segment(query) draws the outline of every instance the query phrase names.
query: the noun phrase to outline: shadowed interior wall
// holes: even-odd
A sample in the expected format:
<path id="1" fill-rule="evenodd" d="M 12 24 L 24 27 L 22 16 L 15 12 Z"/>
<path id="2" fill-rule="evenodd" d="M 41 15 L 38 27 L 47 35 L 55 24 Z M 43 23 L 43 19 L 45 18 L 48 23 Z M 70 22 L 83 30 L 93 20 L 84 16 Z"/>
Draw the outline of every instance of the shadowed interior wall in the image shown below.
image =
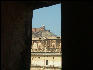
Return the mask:
<path id="1" fill-rule="evenodd" d="M 1 35 L 1 41 L 2 39 L 1 46 L 2 46 L 1 49 L 1 54 L 2 52 L 1 57 L 2 55 L 1 61 L 2 59 L 1 64 L 2 70 L 23 70 L 28 69 L 30 65 L 29 64 L 30 61 L 28 59 L 30 58 L 30 54 L 29 52 L 31 51 L 27 50 L 31 48 L 29 46 L 30 44 L 31 36 L 30 32 L 32 31 L 31 29 L 32 15 L 33 9 L 32 11 L 31 7 L 29 11 L 29 7 L 27 7 L 24 5 L 17 2 L 18 3 L 14 2 L 2 2 L 2 6 L 1 11 L 2 9 L 1 13 L 2 17 L 1 32 L 2 32 Z"/>
<path id="2" fill-rule="evenodd" d="M 74 69 L 81 70 L 85 70 L 83 69 L 91 70 L 89 69 L 93 70 L 93 46 L 92 48 L 93 44 L 93 24 L 92 26 L 93 20 L 93 2 L 89 2 L 73 1 L 71 2 L 70 1 L 64 2 L 63 8 L 62 11 L 63 9 L 63 14 L 62 23 L 63 27 L 62 29 L 64 33 L 64 42 L 62 47 L 64 57 L 63 55 L 63 63 L 62 61 L 63 66 L 63 70 L 76 70 Z"/>

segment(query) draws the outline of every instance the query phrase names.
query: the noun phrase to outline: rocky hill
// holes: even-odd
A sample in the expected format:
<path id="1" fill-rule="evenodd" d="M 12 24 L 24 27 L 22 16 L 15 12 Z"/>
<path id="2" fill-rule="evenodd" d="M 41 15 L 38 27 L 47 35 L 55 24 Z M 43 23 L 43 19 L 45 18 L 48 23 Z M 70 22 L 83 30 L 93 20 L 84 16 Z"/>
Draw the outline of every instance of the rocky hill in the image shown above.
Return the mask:
<path id="1" fill-rule="evenodd" d="M 57 36 L 48 30 L 45 30 L 37 32 L 32 32 L 32 38 L 41 37 L 57 37 Z"/>

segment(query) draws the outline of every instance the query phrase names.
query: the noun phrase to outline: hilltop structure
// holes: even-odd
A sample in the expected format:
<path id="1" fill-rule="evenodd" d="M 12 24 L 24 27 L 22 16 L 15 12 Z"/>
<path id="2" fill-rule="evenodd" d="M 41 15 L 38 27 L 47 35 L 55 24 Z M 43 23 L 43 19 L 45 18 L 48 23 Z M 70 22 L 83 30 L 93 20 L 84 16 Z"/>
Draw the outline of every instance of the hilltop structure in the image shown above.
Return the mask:
<path id="1" fill-rule="evenodd" d="M 38 28 L 32 28 L 32 32 L 36 32 L 43 31 L 45 30 L 45 26 L 43 25 L 42 27 Z"/>
<path id="2" fill-rule="evenodd" d="M 50 37 L 57 37 L 57 35 L 56 35 L 51 32 L 49 31 L 51 30 L 46 30 L 44 24 L 42 27 L 38 28 L 32 28 L 32 38 L 43 37 L 47 37 L 45 38 Z"/>

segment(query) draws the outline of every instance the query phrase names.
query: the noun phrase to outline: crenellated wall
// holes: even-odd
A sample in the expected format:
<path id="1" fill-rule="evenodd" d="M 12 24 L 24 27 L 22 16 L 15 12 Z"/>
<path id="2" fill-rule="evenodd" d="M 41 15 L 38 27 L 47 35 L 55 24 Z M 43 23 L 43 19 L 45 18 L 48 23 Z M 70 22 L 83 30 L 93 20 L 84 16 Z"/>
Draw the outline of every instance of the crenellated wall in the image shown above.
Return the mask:
<path id="1" fill-rule="evenodd" d="M 32 32 L 37 32 L 45 30 L 45 27 L 42 27 L 38 28 L 32 28 Z"/>

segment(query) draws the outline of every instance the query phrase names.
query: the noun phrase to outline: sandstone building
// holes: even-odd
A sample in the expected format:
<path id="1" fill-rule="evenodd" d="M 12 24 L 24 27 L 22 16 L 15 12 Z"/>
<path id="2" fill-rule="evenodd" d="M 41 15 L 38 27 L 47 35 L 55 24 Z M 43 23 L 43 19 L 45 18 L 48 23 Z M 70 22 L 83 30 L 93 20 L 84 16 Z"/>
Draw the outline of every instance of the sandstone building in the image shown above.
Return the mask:
<path id="1" fill-rule="evenodd" d="M 31 69 L 29 70 L 61 70 L 62 68 L 62 57 L 61 56 L 62 54 L 61 47 L 62 49 L 61 44 L 61 37 L 58 37 L 48 30 L 45 29 L 45 26 L 43 26 L 39 28 L 33 28 L 32 31 L 32 38 L 31 53 Z M 34 32 L 34 36 L 33 34 Z"/>

